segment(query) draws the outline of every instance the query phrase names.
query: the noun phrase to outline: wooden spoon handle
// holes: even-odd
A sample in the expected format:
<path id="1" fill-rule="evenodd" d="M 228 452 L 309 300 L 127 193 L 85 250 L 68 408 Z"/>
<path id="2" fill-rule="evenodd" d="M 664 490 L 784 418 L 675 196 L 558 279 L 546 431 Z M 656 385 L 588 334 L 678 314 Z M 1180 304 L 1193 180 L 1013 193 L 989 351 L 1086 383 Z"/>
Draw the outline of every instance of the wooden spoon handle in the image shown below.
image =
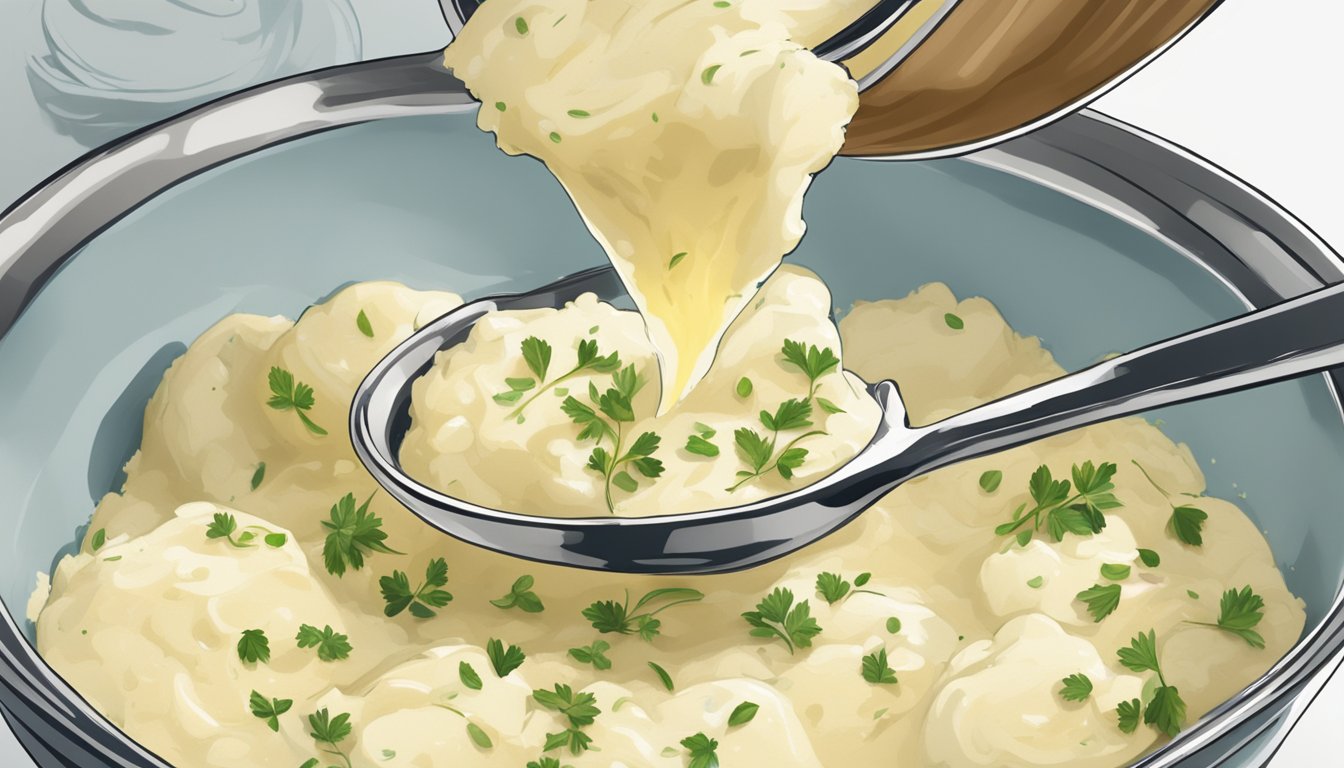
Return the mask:
<path id="1" fill-rule="evenodd" d="M 1016 135 L 1071 112 L 1146 63 L 1204 18 L 1222 0 L 966 0 L 953 9 L 929 38 L 890 74 L 864 92 L 858 112 L 849 128 L 843 155 L 951 155 Z"/>

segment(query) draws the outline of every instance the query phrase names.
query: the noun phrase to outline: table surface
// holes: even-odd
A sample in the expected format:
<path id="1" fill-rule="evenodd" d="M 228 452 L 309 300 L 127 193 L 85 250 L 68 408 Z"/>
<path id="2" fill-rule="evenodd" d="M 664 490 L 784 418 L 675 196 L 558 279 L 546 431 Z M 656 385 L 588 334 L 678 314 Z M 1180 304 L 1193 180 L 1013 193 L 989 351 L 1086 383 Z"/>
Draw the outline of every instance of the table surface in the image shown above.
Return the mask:
<path id="1" fill-rule="evenodd" d="M 1326 0 L 1275 0 L 1273 14 L 1266 13 L 1263 0 L 1225 0 L 1221 9 L 1163 57 L 1101 99 L 1093 107 L 1151 131 L 1204 156 L 1256 186 L 1314 228 L 1328 242 L 1344 248 L 1344 220 L 1337 178 L 1344 175 L 1344 154 L 1333 148 L 1344 113 L 1338 97 L 1344 78 L 1335 31 L 1344 26 L 1344 5 Z M 56 133 L 33 102 L 24 69 L 39 37 L 39 0 L 0 0 L 0 103 L 6 104 L 0 128 L 0 208 L 85 151 L 76 141 Z M 434 0 L 350 0 L 362 25 L 365 58 L 433 48 L 448 41 Z M 1344 675 L 1326 685 L 1270 763 L 1273 768 L 1323 763 L 1344 712 Z M 9 731 L 0 723 L 0 765 L 18 768 L 32 765 Z"/>

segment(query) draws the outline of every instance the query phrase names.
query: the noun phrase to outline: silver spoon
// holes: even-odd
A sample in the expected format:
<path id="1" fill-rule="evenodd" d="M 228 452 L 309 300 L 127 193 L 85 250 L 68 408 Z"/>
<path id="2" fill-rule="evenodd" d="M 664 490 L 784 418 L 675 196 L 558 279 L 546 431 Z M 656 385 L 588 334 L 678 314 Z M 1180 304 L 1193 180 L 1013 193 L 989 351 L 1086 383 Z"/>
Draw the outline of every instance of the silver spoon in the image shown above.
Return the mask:
<path id="1" fill-rule="evenodd" d="M 558 307 L 589 291 L 608 301 L 625 293 L 612 267 L 584 271 L 532 292 L 486 298 L 468 303 L 425 326 L 391 352 L 364 379 L 352 403 L 350 431 L 356 452 L 372 476 L 397 500 L 434 527 L 457 538 L 496 551 L 553 564 L 632 573 L 688 574 L 733 571 L 777 559 L 836 531 L 902 483 L 940 467 L 1003 450 L 1072 429 L 1153 409 L 1280 381 L 1344 364 L 1344 283 L 1134 351 L 927 426 L 910 427 L 896 383 L 883 380 L 867 389 L 884 411 L 876 436 L 858 455 L 827 478 L 797 491 L 747 505 L 695 513 L 641 517 L 545 518 L 490 509 L 458 500 L 414 480 L 401 470 L 396 453 L 405 430 L 412 382 L 431 366 L 435 354 L 464 340 L 476 321 L 493 311 Z"/>
<path id="2" fill-rule="evenodd" d="M 468 111 L 478 106 L 465 87 L 443 64 L 443 51 L 437 50 L 326 68 L 261 85 L 223 97 L 113 141 L 66 166 L 0 214 L 0 269 L 21 264 L 24 271 L 8 270 L 0 288 L 0 334 L 4 334 L 35 295 L 44 278 L 107 227 L 158 194 L 213 167 L 291 140 L 341 127 L 390 118 L 436 115 Z M 874 0 L 871 10 L 820 47 L 830 61 L 840 61 L 864 49 L 916 6 L 934 8 L 925 22 L 883 65 L 859 79 L 863 89 L 894 68 L 924 41 L 961 0 Z M 447 24 L 456 35 L 478 3 L 472 0 L 439 0 Z"/>

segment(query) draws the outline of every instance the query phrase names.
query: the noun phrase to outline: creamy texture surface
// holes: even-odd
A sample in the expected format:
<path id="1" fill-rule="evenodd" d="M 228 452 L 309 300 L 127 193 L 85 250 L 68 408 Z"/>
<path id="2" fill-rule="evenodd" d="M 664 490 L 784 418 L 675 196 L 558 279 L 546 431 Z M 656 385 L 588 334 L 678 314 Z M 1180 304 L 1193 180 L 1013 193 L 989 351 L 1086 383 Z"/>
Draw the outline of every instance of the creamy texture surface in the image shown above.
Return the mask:
<path id="1" fill-rule="evenodd" d="M 707 373 L 724 329 L 753 301 L 757 288 L 803 236 L 802 201 L 812 174 L 825 167 L 843 144 L 844 128 L 858 106 L 856 86 L 841 67 L 820 60 L 799 44 L 821 40 L 853 16 L 860 2 L 821 3 L 816 0 L 734 0 L 730 3 L 676 0 L 534 0 L 483 5 L 446 53 L 446 63 L 483 103 L 477 119 L 482 129 L 496 132 L 501 150 L 540 158 L 567 190 L 578 210 L 620 274 L 642 314 L 661 361 L 661 411 L 666 411 Z"/>
<path id="2" fill-rule="evenodd" d="M 351 452 L 344 424 L 350 397 L 365 371 L 417 326 L 457 303 L 456 296 L 378 283 L 350 286 L 293 322 L 279 317 L 232 315 L 201 336 L 171 368 L 146 411 L 144 438 L 123 491 L 101 500 L 79 553 L 61 560 L 37 621 L 38 648 L 49 663 L 118 726 L 175 765 L 294 767 L 313 757 L 344 766 L 311 737 L 307 715 L 349 713 L 352 732 L 335 744 L 355 766 L 517 766 L 549 756 L 573 766 L 687 766 L 682 740 L 699 732 L 716 741 L 723 766 L 1110 766 L 1123 764 L 1164 739 L 1147 724 L 1126 735 L 1115 724 L 1118 701 L 1151 695 L 1151 679 L 1120 666 L 1115 652 L 1137 633 L 1155 629 L 1163 671 L 1189 704 L 1186 726 L 1261 674 L 1295 642 L 1304 624 L 1303 604 L 1289 593 L 1259 530 L 1233 503 L 1209 497 L 1186 499 L 1208 514 L 1200 548 L 1179 543 L 1167 526 L 1173 504 L 1130 463 L 1138 460 L 1169 494 L 1200 494 L 1205 482 L 1190 452 L 1139 418 L 1097 426 L 933 473 L 901 487 L 840 532 L 783 560 L 741 573 L 691 578 L 612 575 L 542 566 L 487 552 L 440 536 L 379 492 Z M 839 324 L 846 366 L 866 380 L 898 379 L 914 422 L 924 423 L 1060 374 L 1036 339 L 1016 335 L 985 299 L 956 300 L 947 288 L 934 284 L 900 300 L 859 304 Z M 1118 508 L 1107 510 L 1108 526 L 1095 536 L 1037 537 L 1024 547 L 994 532 L 1027 498 L 1027 480 L 1041 463 L 1066 477 L 1069 465 L 1089 460 L 1115 462 Z M 745 315 L 726 341 L 789 336 L 834 342 L 813 278 L 787 270 L 767 287 L 760 313 Z M 330 510 L 347 494 L 369 502 L 393 552 L 368 552 L 361 567 L 331 574 L 323 556 Z M 657 637 L 601 633 L 580 613 L 592 603 L 669 587 L 698 589 L 705 598 L 663 611 Z M 790 651 L 777 639 L 753 637 L 741 616 L 777 586 L 790 589 L 822 627 L 811 646 Z M 386 613 L 378 579 L 402 570 L 418 586 L 431 560 L 442 557 L 453 599 L 428 618 Z M 546 735 L 563 729 L 561 716 L 530 698 L 559 682 L 591 694 L 601 712 L 584 730 L 601 751 L 544 750 Z M 593 338 L 636 359 L 649 359 L 628 316 L 582 302 L 543 318 L 555 334 L 584 334 L 570 320 L 599 315 Z M 492 382 L 504 366 L 477 354 L 536 329 L 538 315 L 504 316 L 425 390 L 449 385 L 457 365 L 468 392 L 471 365 Z M 1221 591 L 1248 585 L 1264 598 L 1263 650 L 1202 622 L 1215 621 Z M 1115 612 L 1096 623 L 1073 595 L 1099 581 L 1100 563 L 1130 565 Z M 272 365 L 314 388 L 309 418 L 329 434 L 315 434 L 293 412 L 267 406 Z M 226 509 L 239 525 L 287 535 L 281 546 L 236 547 L 206 529 Z M 327 661 L 295 641 L 303 623 L 349 636 L 349 657 Z M 743 352 L 741 371 L 763 388 L 796 381 L 780 370 L 773 342 L 761 356 Z M 677 505 L 684 488 L 709 495 L 717 480 L 698 490 L 693 481 L 653 482 L 623 503 Z M 830 605 L 816 589 L 817 575 L 872 575 L 863 588 Z M 523 574 L 533 577 L 541 613 L 492 605 Z M 510 479 L 522 490 L 555 485 L 553 464 L 518 459 Z M 527 660 L 501 679 L 484 651 L 491 637 L 523 648 Z M 248 709 L 251 692 L 294 702 L 272 729 Z M 883 648 L 897 683 L 873 684 L 860 675 L 862 658 Z M 269 662 L 243 662 L 236 645 L 249 628 L 269 637 Z M 1086 673 L 1096 687 L 1086 702 L 1065 702 L 1058 693 L 1062 676 Z M 482 409 L 476 437 L 505 445 L 519 437 Z M 609 670 L 581 664 L 568 651 L 606 641 Z M 745 700 L 760 706 L 748 724 L 728 725 L 730 713 Z M 993 493 L 978 482 L 988 469 L 1004 473 Z M 481 675 L 479 690 L 463 683 L 462 661 Z M 647 662 L 661 664 L 675 685 L 668 691 Z M 1139 547 L 1159 553 L 1160 566 L 1141 565 Z M 550 490 L 559 504 L 591 493 Z M 823 396 L 845 397 L 838 373 Z M 801 306 L 773 302 L 786 286 Z"/>

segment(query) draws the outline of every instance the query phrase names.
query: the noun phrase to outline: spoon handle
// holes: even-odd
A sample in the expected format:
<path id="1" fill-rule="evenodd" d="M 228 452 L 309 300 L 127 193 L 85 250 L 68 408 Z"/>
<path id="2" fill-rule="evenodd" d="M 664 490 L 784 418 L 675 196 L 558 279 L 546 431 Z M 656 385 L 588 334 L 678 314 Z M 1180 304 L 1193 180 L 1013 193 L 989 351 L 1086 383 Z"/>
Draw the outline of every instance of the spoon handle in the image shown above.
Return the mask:
<path id="1" fill-rule="evenodd" d="M 0 337 L 6 332 L 39 289 L 46 276 L 99 233 L 148 200 L 171 187 L 213 167 L 284 142 L 334 128 L 391 117 L 441 114 L 475 107 L 464 85 L 444 67 L 441 50 L 331 67 L 253 87 L 200 106 L 95 149 L 52 176 L 0 215 L 0 268 L 13 264 L 0 281 Z"/>
<path id="2" fill-rule="evenodd" d="M 989 454 L 1069 430 L 1157 408 L 1260 386 L 1344 365 L 1344 284 L 1338 284 L 1131 352 L 915 430 L 919 435 L 914 445 L 919 472 L 974 457 Z M 901 463 L 911 468 L 909 456 Z"/>

